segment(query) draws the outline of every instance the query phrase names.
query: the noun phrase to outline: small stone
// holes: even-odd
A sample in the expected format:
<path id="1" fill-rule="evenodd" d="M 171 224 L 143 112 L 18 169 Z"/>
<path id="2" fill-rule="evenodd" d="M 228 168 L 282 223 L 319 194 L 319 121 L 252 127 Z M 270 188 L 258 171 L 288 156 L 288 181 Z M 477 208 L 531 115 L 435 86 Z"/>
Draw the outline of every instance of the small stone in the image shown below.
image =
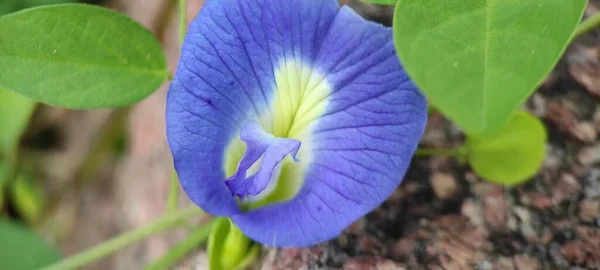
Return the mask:
<path id="1" fill-rule="evenodd" d="M 580 219 L 586 222 L 592 222 L 596 219 L 600 218 L 600 200 L 584 200 L 580 202 L 579 207 L 579 215 Z"/>
<path id="2" fill-rule="evenodd" d="M 576 242 L 572 242 L 568 243 L 561 248 L 561 253 L 565 258 L 567 260 L 572 263 L 579 264 L 581 264 L 585 262 L 586 254 L 585 256 L 585 251 L 583 250 L 582 243 L 578 241 L 574 241 Z"/>
<path id="3" fill-rule="evenodd" d="M 600 162 L 600 144 L 596 144 L 596 145 L 584 148 L 578 153 L 577 157 L 580 163 L 585 166 L 588 167 L 599 162 Z"/>
<path id="4" fill-rule="evenodd" d="M 494 262 L 494 266 L 493 269 L 500 270 L 513 270 L 515 269 L 514 264 L 512 259 L 507 257 L 500 257 Z"/>
<path id="5" fill-rule="evenodd" d="M 364 270 L 368 269 L 379 270 L 405 270 L 405 267 L 390 260 L 376 257 L 356 257 L 348 260 L 344 265 L 342 269 L 345 270 Z"/>
<path id="6" fill-rule="evenodd" d="M 600 132 L 600 106 L 598 106 L 593 116 L 593 120 L 592 121 L 596 129 L 596 130 Z"/>
<path id="7" fill-rule="evenodd" d="M 398 261 L 406 258 L 412 255 L 414 250 L 416 247 L 416 241 L 413 239 L 407 238 L 403 238 L 393 244 L 390 251 L 390 255 L 393 259 Z"/>
<path id="8" fill-rule="evenodd" d="M 482 209 L 480 205 L 476 203 L 473 199 L 469 198 L 462 204 L 461 213 L 464 216 L 468 218 L 471 224 L 478 227 L 483 225 L 484 221 L 482 213 Z"/>
<path id="9" fill-rule="evenodd" d="M 578 124 L 575 131 L 574 132 L 579 139 L 584 142 L 592 142 L 596 141 L 597 133 L 596 129 L 592 123 L 586 122 L 580 122 L 582 123 L 578 123 Z"/>
<path id="10" fill-rule="evenodd" d="M 540 269 L 540 265 L 538 260 L 534 258 L 532 258 L 526 255 L 517 255 L 513 257 L 515 268 L 521 270 L 521 269 L 525 270 L 536 270 Z"/>
<path id="11" fill-rule="evenodd" d="M 450 199 L 457 194 L 458 190 L 458 185 L 455 178 L 452 174 L 447 173 L 435 172 L 430 178 L 430 182 L 434 192 L 439 199 L 445 200 Z"/>
<path id="12" fill-rule="evenodd" d="M 575 177 L 571 174 L 567 173 L 563 173 L 561 176 L 553 194 L 552 201 L 554 205 L 557 205 L 563 202 L 563 201 L 576 198 L 581 189 L 581 185 Z"/>
<path id="13" fill-rule="evenodd" d="M 505 227 L 506 215 L 506 202 L 504 198 L 504 192 L 502 188 L 498 186 L 495 190 L 491 192 L 484 197 L 484 215 L 486 220 L 488 224 L 492 230 L 500 230 Z"/>
<path id="14" fill-rule="evenodd" d="M 547 119 L 555 124 L 563 131 L 567 133 L 572 137 L 577 139 L 583 142 L 589 143 L 594 142 L 597 135 L 596 131 L 594 127 L 591 123 L 585 122 L 579 122 L 577 118 L 573 114 L 564 104 L 556 102 L 548 102 L 548 113 L 546 116 Z"/>
<path id="15" fill-rule="evenodd" d="M 519 218 L 521 226 L 520 227 L 521 232 L 525 238 L 530 239 L 536 239 L 537 237 L 536 230 L 532 227 L 531 214 L 529 210 L 524 207 L 516 206 L 515 206 L 513 211 L 518 218 Z"/>

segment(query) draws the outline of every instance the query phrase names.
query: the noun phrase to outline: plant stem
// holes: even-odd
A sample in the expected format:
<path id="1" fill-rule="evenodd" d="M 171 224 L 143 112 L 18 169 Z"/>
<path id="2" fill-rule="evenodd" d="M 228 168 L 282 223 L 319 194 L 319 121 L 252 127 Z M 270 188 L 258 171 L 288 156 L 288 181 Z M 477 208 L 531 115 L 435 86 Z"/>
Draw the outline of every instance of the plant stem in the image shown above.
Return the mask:
<path id="1" fill-rule="evenodd" d="M 67 270 L 76 269 L 86 265 L 92 262 L 107 256 L 121 249 L 149 236 L 177 226 L 182 221 L 194 216 L 197 216 L 203 213 L 201 209 L 195 206 L 193 206 L 186 209 L 170 214 L 165 215 L 147 226 L 132 230 L 105 242 L 99 244 L 84 251 L 42 269 L 43 270 Z"/>
<path id="2" fill-rule="evenodd" d="M 186 34 L 187 26 L 187 18 L 186 14 L 187 10 L 187 5 L 186 0 L 179 0 L 179 34 L 180 44 L 183 44 L 184 39 Z"/>
<path id="3" fill-rule="evenodd" d="M 573 37 L 573 40 L 584 35 L 585 34 L 599 27 L 600 25 L 600 12 L 598 12 L 582 22 L 577 28 Z"/>
<path id="4" fill-rule="evenodd" d="M 179 186 L 177 173 L 174 170 L 170 181 L 170 190 L 168 200 L 168 204 L 167 213 L 171 213 L 177 210 L 178 206 Z"/>
<path id="5" fill-rule="evenodd" d="M 460 148 L 449 149 L 445 149 L 423 148 L 418 148 L 415 153 L 415 156 L 425 157 L 430 156 L 442 156 L 457 157 L 462 157 L 465 155 L 464 151 L 462 147 L 458 147 Z"/>
<path id="6" fill-rule="evenodd" d="M 179 184 L 178 177 L 175 170 L 171 178 L 167 212 L 169 213 L 175 211 L 177 208 L 178 199 L 179 195 Z M 187 19 L 186 15 L 187 9 L 187 5 L 186 0 L 178 0 L 179 6 L 178 5 L 179 13 L 179 41 L 181 46 L 184 41 L 185 36 L 187 27 Z"/>
<path id="7" fill-rule="evenodd" d="M 167 269 L 171 265 L 179 260 L 201 244 L 206 241 L 217 219 L 213 219 L 206 224 L 196 229 L 189 235 L 185 239 L 174 246 L 163 256 L 156 261 L 146 267 L 145 266 L 145 270 L 152 270 Z"/>

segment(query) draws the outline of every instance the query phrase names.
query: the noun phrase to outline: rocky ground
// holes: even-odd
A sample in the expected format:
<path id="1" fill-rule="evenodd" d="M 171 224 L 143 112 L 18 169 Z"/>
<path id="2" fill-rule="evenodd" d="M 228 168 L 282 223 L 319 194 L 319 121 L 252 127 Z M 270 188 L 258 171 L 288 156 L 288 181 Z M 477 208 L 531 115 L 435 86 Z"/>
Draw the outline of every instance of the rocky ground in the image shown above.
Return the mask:
<path id="1" fill-rule="evenodd" d="M 549 134 L 548 155 L 538 175 L 525 185 L 507 189 L 480 179 L 465 165 L 444 157 L 416 158 L 402 184 L 383 205 L 351 226 L 335 240 L 307 249 L 267 249 L 258 268 L 265 269 L 600 269 L 600 72 L 600 32 L 594 32 L 574 42 L 555 70 L 527 103 L 525 108 L 543 119 Z M 46 186 L 52 196 L 51 211 L 41 228 L 49 238 L 57 242 L 66 254 L 70 254 L 122 232 L 148 223 L 164 211 L 172 167 L 164 133 L 164 114 L 165 85 L 153 96 L 130 109 L 126 118 L 118 111 L 72 112 L 43 106 L 29 132 L 30 137 L 54 138 L 53 142 L 42 145 L 27 145 L 24 155 L 46 180 Z M 104 3 L 110 7 L 125 12 L 155 32 L 165 46 L 171 69 L 175 67 L 178 53 L 176 13 L 167 0 L 111 0 Z M 159 256 L 175 241 L 185 236 L 184 231 L 177 231 L 135 245 L 117 254 L 92 265 L 87 269 L 138 269 Z M 430 118 L 423 144 L 430 147 L 448 148 L 462 145 L 462 132 L 435 112 Z M 129 143 L 118 157 L 99 151 L 106 135 L 120 128 L 125 129 Z M 361 4 L 355 0 L 346 0 L 349 4 L 370 19 L 390 24 L 391 9 Z M 206 269 L 205 252 L 198 251 L 181 264 L 177 269 Z M 193 18 L 203 0 L 191 0 L 188 15 Z M 600 1 L 590 1 L 586 15 L 599 11 Z M 124 125 L 114 124 L 116 119 L 123 120 Z"/>

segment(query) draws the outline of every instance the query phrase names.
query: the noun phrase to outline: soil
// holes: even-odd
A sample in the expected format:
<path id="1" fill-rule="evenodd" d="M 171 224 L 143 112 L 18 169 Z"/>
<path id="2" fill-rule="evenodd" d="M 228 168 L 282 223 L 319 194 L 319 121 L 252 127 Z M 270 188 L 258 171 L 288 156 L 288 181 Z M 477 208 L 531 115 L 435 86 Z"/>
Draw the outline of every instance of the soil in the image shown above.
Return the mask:
<path id="1" fill-rule="evenodd" d="M 547 156 L 539 173 L 524 185 L 510 188 L 493 184 L 477 177 L 468 166 L 445 157 L 415 158 L 402 184 L 384 204 L 348 228 L 336 239 L 311 248 L 286 250 L 267 248 L 258 269 L 559 269 L 600 269 L 600 87 L 600 31 L 584 36 L 573 43 L 553 72 L 523 108 L 542 118 L 548 131 Z M 59 245 L 65 254 L 71 254 L 125 231 L 147 224 L 164 212 L 172 166 L 164 132 L 165 84 L 157 93 L 129 110 L 129 115 L 124 117 L 117 111 L 106 110 L 85 112 L 67 111 L 45 106 L 38 110 L 28 135 L 34 143 L 25 142 L 23 158 L 31 163 L 50 194 L 54 194 L 50 213 L 40 227 L 47 237 Z M 128 14 L 154 32 L 161 40 L 167 53 L 170 69 L 174 70 L 178 54 L 176 13 L 166 0 L 110 0 L 103 4 Z M 135 245 L 89 266 L 85 269 L 139 269 L 164 253 L 172 243 L 185 237 L 185 230 L 179 230 Z M 430 147 L 449 148 L 461 145 L 464 139 L 460 130 L 434 111 L 430 117 L 422 145 Z M 116 127 L 108 124 L 119 118 L 129 142 L 117 156 L 97 151 L 105 133 Z M 357 0 L 342 0 L 367 18 L 390 25 L 392 9 L 361 3 Z M 206 252 L 198 249 L 175 269 L 206 269 Z M 192 18 L 202 5 L 203 0 L 189 0 L 188 18 Z M 600 9 L 600 1 L 592 0 L 586 11 L 586 17 Z M 40 145 L 39 138 L 55 138 Z M 189 203 L 186 198 L 181 198 L 181 205 Z"/>

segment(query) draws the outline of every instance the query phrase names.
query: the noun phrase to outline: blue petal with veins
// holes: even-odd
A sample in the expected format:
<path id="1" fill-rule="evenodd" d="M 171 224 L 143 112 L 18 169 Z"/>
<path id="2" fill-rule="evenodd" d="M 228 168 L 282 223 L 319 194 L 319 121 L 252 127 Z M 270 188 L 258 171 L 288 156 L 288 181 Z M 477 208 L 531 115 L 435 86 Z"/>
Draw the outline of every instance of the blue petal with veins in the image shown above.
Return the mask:
<path id="1" fill-rule="evenodd" d="M 347 7 L 339 7 L 336 0 L 208 0 L 191 25 L 182 48 L 181 58 L 167 97 L 167 134 L 176 169 L 183 187 L 193 201 L 210 214 L 230 217 L 247 236 L 266 245 L 282 247 L 297 247 L 314 245 L 337 236 L 343 229 L 381 204 L 401 182 L 424 129 L 426 120 L 426 102 L 400 65 L 394 49 L 391 29 L 365 20 Z"/>

